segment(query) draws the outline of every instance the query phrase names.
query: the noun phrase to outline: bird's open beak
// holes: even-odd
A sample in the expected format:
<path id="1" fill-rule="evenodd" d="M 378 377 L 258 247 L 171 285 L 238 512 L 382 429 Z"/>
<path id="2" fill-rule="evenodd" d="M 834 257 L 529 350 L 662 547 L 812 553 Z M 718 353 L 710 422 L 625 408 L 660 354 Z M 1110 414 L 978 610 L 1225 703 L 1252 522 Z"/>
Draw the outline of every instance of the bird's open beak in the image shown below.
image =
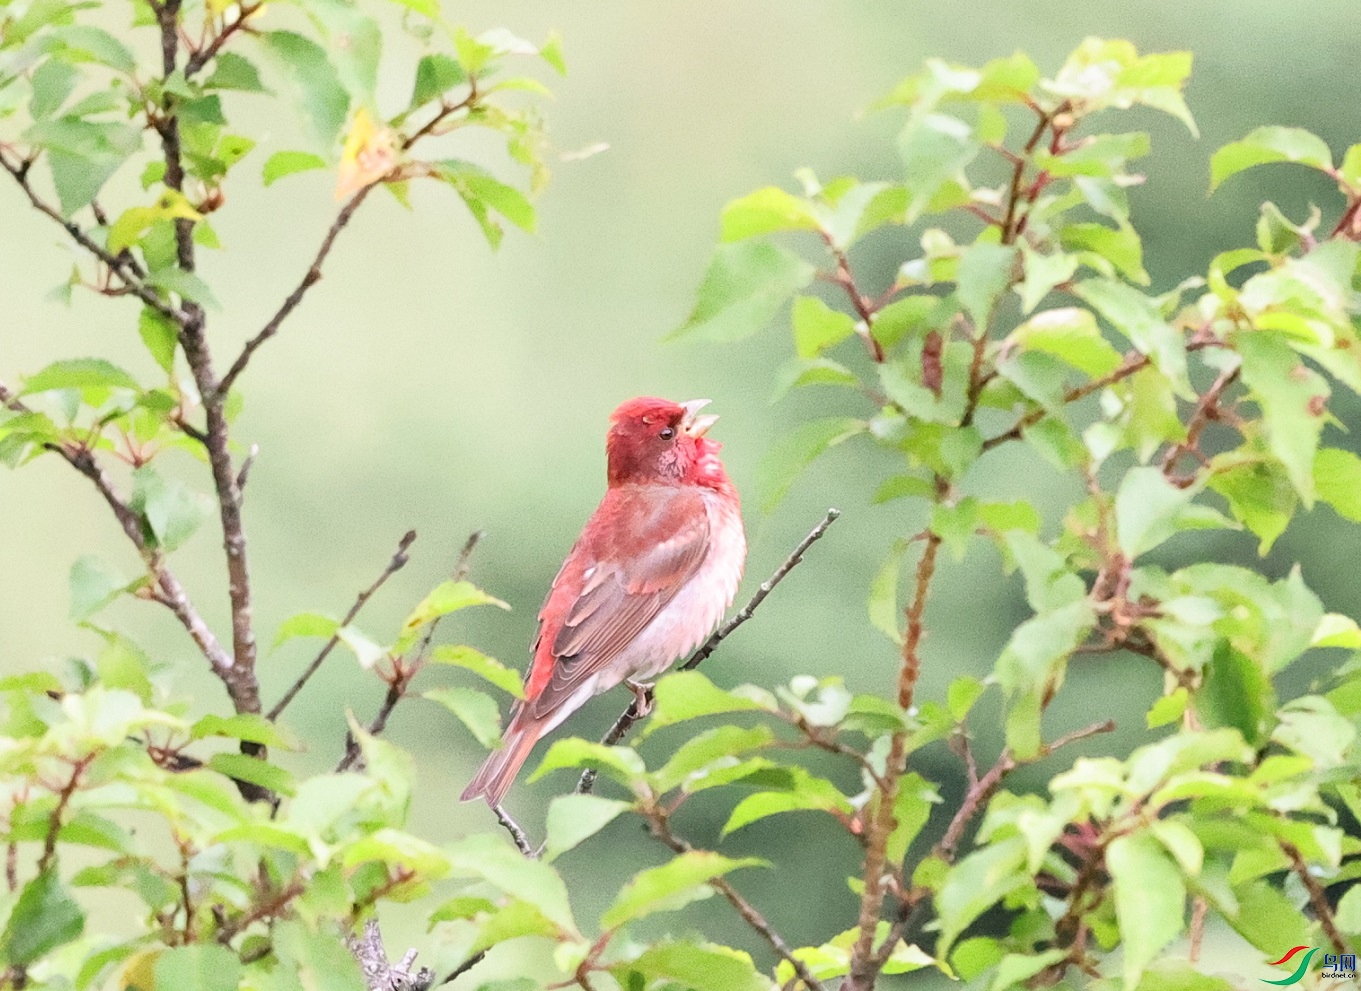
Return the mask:
<path id="1" fill-rule="evenodd" d="M 681 421 L 681 430 L 690 437 L 703 437 L 719 418 L 717 415 L 709 414 L 701 416 L 696 414 L 712 401 L 708 399 L 697 399 L 680 404 L 685 411 Z"/>

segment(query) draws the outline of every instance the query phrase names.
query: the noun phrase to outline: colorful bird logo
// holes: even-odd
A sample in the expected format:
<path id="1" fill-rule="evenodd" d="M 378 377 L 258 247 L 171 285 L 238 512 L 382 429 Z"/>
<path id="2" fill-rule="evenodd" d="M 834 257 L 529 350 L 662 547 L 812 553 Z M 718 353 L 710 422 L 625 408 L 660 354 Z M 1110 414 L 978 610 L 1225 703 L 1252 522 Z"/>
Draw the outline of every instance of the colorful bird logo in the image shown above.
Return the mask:
<path id="1" fill-rule="evenodd" d="M 1278 966 L 1284 964 L 1302 950 L 1308 951 L 1304 956 L 1296 970 L 1290 977 L 1279 980 L 1267 980 L 1263 979 L 1263 983 L 1279 986 L 1290 986 L 1298 983 L 1303 979 L 1312 958 L 1318 949 L 1301 945 L 1293 948 L 1277 960 L 1269 963 L 1270 966 Z"/>

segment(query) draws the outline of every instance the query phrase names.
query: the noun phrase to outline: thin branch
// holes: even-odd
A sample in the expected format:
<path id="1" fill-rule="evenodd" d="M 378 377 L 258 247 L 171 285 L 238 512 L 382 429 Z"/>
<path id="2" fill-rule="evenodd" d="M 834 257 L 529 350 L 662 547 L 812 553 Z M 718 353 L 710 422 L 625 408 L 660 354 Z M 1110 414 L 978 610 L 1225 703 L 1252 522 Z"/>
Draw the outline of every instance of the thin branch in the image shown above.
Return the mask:
<path id="1" fill-rule="evenodd" d="M 416 531 L 407 532 L 399 542 L 396 551 L 380 575 L 365 589 L 358 596 L 340 623 L 341 628 L 349 626 L 370 599 L 388 580 L 408 563 L 408 550 L 416 538 Z M 316 672 L 339 642 L 339 633 L 335 633 L 325 644 L 312 661 L 267 714 L 266 718 L 272 721 L 277 720 L 293 699 Z"/>
<path id="2" fill-rule="evenodd" d="M 192 53 L 186 63 L 184 71 L 186 79 L 191 78 L 216 56 L 233 35 L 244 28 L 247 22 L 263 4 L 248 5 L 240 4 L 238 11 L 238 16 L 232 23 L 228 24 L 204 47 Z"/>
<path id="3" fill-rule="evenodd" d="M 106 266 L 135 295 L 144 303 L 178 325 L 183 325 L 187 318 L 185 314 L 173 307 L 152 288 L 141 281 L 123 259 L 108 252 L 85 233 L 78 224 L 64 216 L 61 211 L 41 198 L 30 183 L 27 164 L 14 165 L 0 150 L 0 167 L 12 177 L 27 197 L 32 207 L 61 226 L 74 241 Z"/>
<path id="4" fill-rule="evenodd" d="M 470 970 L 485 959 L 487 951 L 483 950 L 475 954 L 460 964 L 452 971 L 440 980 L 436 986 L 441 986 L 450 983 Z"/>
<path id="5" fill-rule="evenodd" d="M 1308 893 L 1310 903 L 1316 917 L 1336 952 L 1340 954 L 1350 953 L 1351 949 L 1338 927 L 1334 911 L 1323 888 L 1311 872 L 1308 865 L 1300 851 L 1294 844 L 1284 840 L 1278 840 L 1280 847 L 1291 861 L 1294 872 L 1299 877 Z"/>
<path id="6" fill-rule="evenodd" d="M 218 385 L 216 390 L 224 396 L 228 393 L 255 353 L 264 343 L 277 334 L 284 321 L 302 301 L 309 289 L 322 278 L 322 267 L 337 239 L 375 185 L 369 185 L 359 190 L 341 209 L 324 237 L 318 250 L 304 276 L 261 330 L 250 339 Z"/>
<path id="7" fill-rule="evenodd" d="M 168 608 L 192 638 L 219 678 L 228 684 L 231 677 L 232 659 L 193 605 L 184 588 L 169 569 L 161 552 L 146 540 L 142 519 L 115 491 L 112 484 L 89 451 L 80 448 L 74 449 L 61 445 L 50 445 L 49 449 L 53 451 L 91 482 L 109 507 L 127 537 L 138 551 L 154 582 L 151 598 Z M 0 404 L 16 412 L 28 413 L 33 411 L 4 384 L 0 381 Z"/>
<path id="8" fill-rule="evenodd" d="M 680 670 L 691 670 L 708 658 L 722 641 L 751 618 L 755 610 L 784 578 L 803 560 L 803 556 L 813 544 L 819 540 L 842 514 L 839 509 L 829 508 L 823 518 L 798 544 L 769 578 L 759 586 L 757 591 L 748 603 L 726 623 L 713 633 L 699 649 L 681 666 Z"/>
<path id="9" fill-rule="evenodd" d="M 1067 405 L 1080 400 L 1133 375 L 1152 365 L 1152 359 L 1148 356 L 1131 352 L 1127 354 L 1123 363 L 1108 374 L 1067 390 L 1062 399 L 1062 405 Z M 987 451 L 1009 441 L 1019 439 L 1024 431 L 1050 415 L 1051 410 L 1043 407 L 1036 407 L 1022 416 L 1007 430 L 983 441 L 982 450 Z M 1217 339 L 1200 337 L 1187 342 L 1186 351 L 1191 352 L 1221 344 Z"/>
<path id="10" fill-rule="evenodd" d="M 708 884 L 724 896 L 748 925 L 761 936 L 777 955 L 792 966 L 799 978 L 810 991 L 822 991 L 823 986 L 784 939 L 755 907 L 723 876 L 710 879 Z M 688 841 L 672 833 L 667 815 L 657 807 L 646 811 L 651 832 L 675 853 L 682 854 L 691 852 L 695 849 Z"/>
<path id="11" fill-rule="evenodd" d="M 1023 763 L 1031 763 L 1045 758 L 1067 745 L 1096 735 L 1111 732 L 1116 728 L 1113 720 L 1106 720 L 1060 736 L 1050 743 L 1042 746 L 1034 759 L 1019 762 L 1009 749 L 1003 750 L 992 767 L 982 777 L 976 777 L 935 849 L 936 855 L 948 861 L 952 860 L 969 824 L 988 802 L 1006 775 Z"/>
<path id="12" fill-rule="evenodd" d="M 803 558 L 808 549 L 824 535 L 841 514 L 839 509 L 829 508 L 824 517 L 799 543 L 769 578 L 759 586 L 756 592 L 746 605 L 709 637 L 678 670 L 685 671 L 695 668 L 710 656 L 722 641 L 753 616 L 754 612 L 774 589 Z M 636 698 L 616 720 L 601 742 L 610 746 L 618 744 L 645 712 L 639 712 Z M 577 793 L 588 793 L 593 789 L 597 770 L 588 767 L 582 774 L 576 788 Z"/>
<path id="13" fill-rule="evenodd" d="M 510 834 L 516 846 L 525 857 L 531 859 L 538 859 L 539 854 L 535 851 L 524 830 L 512 816 L 499 804 L 492 807 L 498 821 Z"/>
<path id="14" fill-rule="evenodd" d="M 1170 478 L 1180 457 L 1186 453 L 1198 451 L 1200 437 L 1209 422 L 1221 418 L 1220 406 L 1224 393 L 1237 379 L 1241 371 L 1241 365 L 1236 363 L 1233 367 L 1221 372 L 1210 387 L 1200 398 L 1188 422 L 1186 439 L 1170 447 L 1163 457 L 1161 466 L 1164 474 Z"/>

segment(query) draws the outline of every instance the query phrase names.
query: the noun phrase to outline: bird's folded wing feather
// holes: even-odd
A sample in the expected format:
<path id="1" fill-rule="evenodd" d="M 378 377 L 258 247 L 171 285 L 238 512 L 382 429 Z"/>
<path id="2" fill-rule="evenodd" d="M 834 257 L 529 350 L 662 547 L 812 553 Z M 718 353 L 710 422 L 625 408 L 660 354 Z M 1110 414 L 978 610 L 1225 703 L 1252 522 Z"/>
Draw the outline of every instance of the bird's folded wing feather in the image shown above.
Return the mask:
<path id="1" fill-rule="evenodd" d="M 529 688 L 531 714 L 538 716 L 554 710 L 586 681 L 621 654 L 698 571 L 709 549 L 710 529 L 703 496 L 690 490 L 662 486 L 612 491 L 595 515 L 609 519 L 607 528 L 589 525 L 558 575 L 542 609 Z"/>

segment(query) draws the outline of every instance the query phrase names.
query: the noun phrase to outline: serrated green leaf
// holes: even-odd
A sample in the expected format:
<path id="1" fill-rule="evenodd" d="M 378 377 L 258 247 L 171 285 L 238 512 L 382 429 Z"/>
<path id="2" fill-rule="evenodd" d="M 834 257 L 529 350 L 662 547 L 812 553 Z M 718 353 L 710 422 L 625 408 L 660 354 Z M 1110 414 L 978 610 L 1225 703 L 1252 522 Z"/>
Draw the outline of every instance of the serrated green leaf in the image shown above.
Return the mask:
<path id="1" fill-rule="evenodd" d="M 155 987 L 183 991 L 236 991 L 242 976 L 242 966 L 237 954 L 227 947 L 209 943 L 201 943 L 165 949 L 155 960 Z"/>
<path id="2" fill-rule="evenodd" d="M 284 768 L 245 754 L 225 752 L 212 755 L 207 762 L 208 767 L 234 780 L 256 785 L 274 793 L 291 796 L 297 792 L 294 776 Z"/>
<path id="3" fill-rule="evenodd" d="M 740 868 L 752 866 L 764 866 L 766 862 L 758 858 L 733 859 L 708 851 L 691 851 L 680 855 L 666 864 L 638 872 L 620 891 L 614 902 L 601 916 L 600 924 L 603 929 L 613 930 L 631 921 L 664 911 L 673 911 L 693 901 L 710 896 L 712 892 L 706 882 Z"/>
<path id="4" fill-rule="evenodd" d="M 65 889 L 55 868 L 48 868 L 28 882 L 20 893 L 11 913 L 0 943 L 0 955 L 11 964 L 22 967 L 32 964 L 55 949 L 76 939 L 84 930 L 85 916 L 80 906 Z"/>
<path id="5" fill-rule="evenodd" d="M 1294 162 L 1327 171 L 1333 167 L 1331 153 L 1326 143 L 1309 131 L 1297 128 L 1267 126 L 1257 128 L 1242 139 L 1224 146 L 1214 153 L 1211 159 L 1211 191 L 1235 174 L 1258 165 L 1280 162 Z"/>
<path id="6" fill-rule="evenodd" d="M 275 57 L 276 62 L 295 94 L 303 115 L 321 146 L 330 149 L 343 128 L 348 114 L 350 98 L 335 67 L 330 60 L 325 49 L 307 37 L 291 31 L 268 31 L 260 36 L 265 50 Z"/>
<path id="7" fill-rule="evenodd" d="M 793 304 L 791 319 L 795 342 L 796 352 L 801 359 L 813 359 L 823 351 L 852 336 L 855 332 L 855 322 L 850 315 L 832 309 L 816 297 L 796 296 Z"/>
<path id="8" fill-rule="evenodd" d="M 825 451 L 864 431 L 868 425 L 863 421 L 850 418 L 830 418 L 804 423 L 773 445 L 760 465 L 758 476 L 758 486 L 763 493 L 762 508 L 770 512 L 785 496 L 800 472 Z"/>
<path id="9" fill-rule="evenodd" d="M 272 154 L 265 162 L 262 168 L 263 183 L 267 187 L 282 177 L 305 171 L 327 168 L 327 162 L 317 155 L 300 151 L 279 151 Z"/>
<path id="10" fill-rule="evenodd" d="M 212 511 L 212 500 L 204 494 L 192 490 L 178 480 L 165 478 L 149 465 L 144 465 L 134 470 L 132 494 L 129 503 L 132 509 L 143 516 L 158 546 L 166 550 L 172 550 L 180 546 L 192 535 Z"/>
<path id="11" fill-rule="evenodd" d="M 495 700 L 482 692 L 462 687 L 443 687 L 422 692 L 423 697 L 442 705 L 457 717 L 470 731 L 482 746 L 490 749 L 496 747 L 500 740 L 501 730 L 500 712 Z"/>
<path id="12" fill-rule="evenodd" d="M 1314 495 L 1314 462 L 1324 422 L 1329 386 L 1324 377 L 1305 364 L 1280 333 L 1259 331 L 1240 335 L 1237 340 L 1244 381 L 1261 407 L 1269 447 L 1284 466 L 1305 507 L 1312 506 Z"/>
<path id="13" fill-rule="evenodd" d="M 776 187 L 766 187 L 728 203 L 722 210 L 721 240 L 725 243 L 782 231 L 799 230 L 818 230 L 819 221 L 812 203 Z"/>
<path id="14" fill-rule="evenodd" d="M 524 698 L 524 689 L 519 673 L 502 665 L 499 661 L 465 645 L 441 645 L 433 651 L 430 659 L 434 662 L 462 668 L 470 671 L 492 684 L 518 698 Z"/>
<path id="15" fill-rule="evenodd" d="M 557 797 L 550 804 L 547 818 L 544 860 L 551 863 L 554 859 L 600 831 L 622 813 L 631 809 L 632 803 L 606 799 L 590 794 L 569 794 Z"/>
<path id="16" fill-rule="evenodd" d="M 695 308 L 682 326 L 671 332 L 669 338 L 692 336 L 724 342 L 739 340 L 759 332 L 771 321 L 790 296 L 806 287 L 814 277 L 814 267 L 796 256 L 764 241 L 745 241 L 722 245 L 715 251 L 698 291 Z"/>

